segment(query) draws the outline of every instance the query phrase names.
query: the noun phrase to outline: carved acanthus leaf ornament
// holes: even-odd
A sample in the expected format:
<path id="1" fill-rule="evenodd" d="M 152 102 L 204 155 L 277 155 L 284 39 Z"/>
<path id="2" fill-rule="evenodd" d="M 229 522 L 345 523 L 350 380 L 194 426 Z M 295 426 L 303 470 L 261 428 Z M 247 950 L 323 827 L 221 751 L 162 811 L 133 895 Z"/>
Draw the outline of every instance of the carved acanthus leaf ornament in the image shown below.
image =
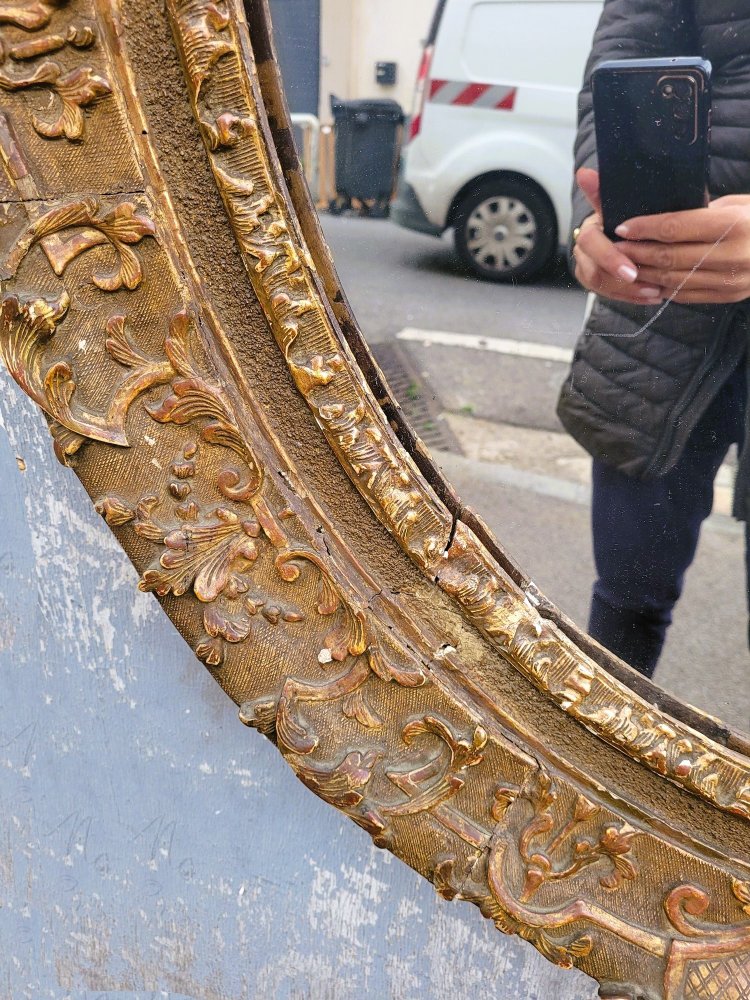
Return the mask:
<path id="1" fill-rule="evenodd" d="M 14 0 L 6 0 L 0 7 L 0 25 L 7 24 L 13 25 L 29 31 L 34 31 L 47 26 L 55 10 L 62 6 L 67 0 Z"/>
<path id="2" fill-rule="evenodd" d="M 213 78 L 236 72 L 238 56 L 237 41 L 226 6 L 193 0 L 168 0 L 189 82 L 194 109 L 212 155 L 213 169 L 247 264 L 248 272 L 299 389 L 312 405 L 319 423 L 353 479 L 386 526 L 423 567 L 434 567 L 445 551 L 450 533 L 450 519 L 412 463 L 396 457 L 397 442 L 381 411 L 373 401 L 362 397 L 349 363 L 345 361 L 325 309 L 321 309 L 308 255 L 297 247 L 264 152 L 257 111 L 250 88 L 244 93 L 246 104 L 242 111 L 213 114 L 205 100 L 205 88 Z"/>
<path id="3" fill-rule="evenodd" d="M 32 126 L 41 137 L 49 139 L 64 138 L 72 143 L 83 139 L 85 126 L 84 110 L 112 93 L 109 79 L 89 65 L 79 65 L 66 70 L 60 62 L 45 57 L 61 52 L 67 48 L 85 51 L 96 44 L 96 34 L 90 26 L 70 23 L 64 33 L 38 34 L 30 40 L 7 46 L 4 39 L 0 38 L 0 89 L 10 93 L 32 89 L 43 89 L 55 96 L 58 116 L 52 120 L 35 113 L 31 117 Z M 10 24 L 31 32 L 38 32 L 48 25 L 56 8 L 62 6 L 62 2 L 43 2 L 3 4 L 0 8 L 0 24 Z"/>
<path id="4" fill-rule="evenodd" d="M 644 701 L 587 657 L 573 642 L 539 614 L 533 598 L 512 582 L 466 525 L 454 521 L 413 466 L 369 392 L 354 374 L 355 364 L 337 336 L 315 280 L 309 255 L 291 220 L 280 175 L 266 149 L 256 82 L 249 76 L 237 18 L 227 16 L 232 4 L 208 4 L 199 0 L 169 0 L 167 5 L 185 68 L 194 113 L 205 140 L 214 175 L 245 258 L 248 273 L 298 387 L 348 473 L 380 519 L 424 572 L 459 603 L 465 614 L 511 662 L 563 708 L 598 735 L 652 769 L 731 812 L 750 819 L 750 774 L 745 760 L 723 749 L 706 750 L 700 736 L 681 724 L 664 720 Z M 233 109 L 219 111 L 206 96 L 210 87 L 233 94 Z"/>
<path id="5" fill-rule="evenodd" d="M 520 934 L 556 963 L 645 985 L 602 994 L 706 1000 L 719 979 L 748 1000 L 750 890 L 742 844 L 725 851 L 714 830 L 735 832 L 750 815 L 750 770 L 746 760 L 667 716 L 614 680 L 541 613 L 536 593 L 515 583 L 466 524 L 441 501 L 402 446 L 354 360 L 318 274 L 322 247 L 305 247 L 272 144 L 265 102 L 278 120 L 265 65 L 262 89 L 237 0 L 144 0 L 152 26 L 174 34 L 190 105 L 164 83 L 179 66 L 159 56 L 158 86 L 138 86 L 143 64 L 157 49 L 139 24 L 139 3 L 0 1 L 0 87 L 8 102 L 0 117 L 6 227 L 0 235 L 0 353 L 16 382 L 48 414 L 59 451 L 67 460 L 84 446 L 76 466 L 99 511 L 138 565 L 141 589 L 156 595 L 197 653 L 240 707 L 241 720 L 269 737 L 304 784 L 429 878 L 445 897 L 471 899 L 504 932 Z M 189 150 L 197 188 L 214 178 L 229 218 L 210 219 L 228 242 L 234 233 L 248 280 L 230 251 L 215 282 L 205 220 L 175 187 L 181 166 L 161 159 L 178 139 Z M 113 183 L 76 186 L 81 162 L 96 177 L 101 135 L 113 135 L 112 162 L 122 153 L 143 172 L 125 194 Z M 614 757 L 637 794 L 629 800 L 614 769 L 582 771 L 580 747 Z M 686 803 L 712 818 L 695 839 L 674 820 Z M 321 497 L 294 453 L 326 469 L 332 493 Z M 36 157 L 54 180 L 55 197 L 39 194 Z M 411 564 L 363 508 L 362 497 L 410 558 Z M 270 381 L 283 359 L 297 388 Z M 645 767 L 605 750 L 582 726 Z M 549 732 L 529 717 L 535 706 L 547 719 Z M 511 662 L 546 698 L 506 669 Z M 264 5 L 247 5 L 257 27 Z M 207 162 L 195 153 L 198 135 L 205 143 Z M 358 532 L 364 512 L 370 537 Z M 51 103 L 39 111 L 39 90 Z"/>

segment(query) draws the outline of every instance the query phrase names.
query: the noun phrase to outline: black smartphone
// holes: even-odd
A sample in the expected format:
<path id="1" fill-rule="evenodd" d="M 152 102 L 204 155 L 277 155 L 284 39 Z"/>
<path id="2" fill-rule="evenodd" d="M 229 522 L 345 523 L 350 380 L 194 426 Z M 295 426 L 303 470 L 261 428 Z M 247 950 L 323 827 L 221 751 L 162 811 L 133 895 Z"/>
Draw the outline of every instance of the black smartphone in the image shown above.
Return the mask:
<path id="1" fill-rule="evenodd" d="M 659 59 L 604 61 L 594 69 L 592 76 L 593 102 L 605 233 L 616 240 L 615 229 L 628 218 L 704 207 L 708 202 L 708 183 L 710 150 L 711 64 L 700 58 L 667 58 Z"/>

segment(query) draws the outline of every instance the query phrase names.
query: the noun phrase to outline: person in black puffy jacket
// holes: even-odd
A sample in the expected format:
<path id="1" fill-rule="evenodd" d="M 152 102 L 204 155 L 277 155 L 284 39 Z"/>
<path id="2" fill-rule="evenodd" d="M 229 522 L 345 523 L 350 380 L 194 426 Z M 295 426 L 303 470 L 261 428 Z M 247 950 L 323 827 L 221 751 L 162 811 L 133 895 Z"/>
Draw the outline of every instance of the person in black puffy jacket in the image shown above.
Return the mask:
<path id="1" fill-rule="evenodd" d="M 576 277 L 598 297 L 575 350 L 573 362 L 557 407 L 564 426 L 593 456 L 593 543 L 598 578 L 594 586 L 589 630 L 595 638 L 648 677 L 654 672 L 686 571 L 694 556 L 701 524 L 711 511 L 714 477 L 733 442 L 741 449 L 734 515 L 746 521 L 750 489 L 750 449 L 745 448 L 746 372 L 750 287 L 750 0 L 606 0 L 594 41 L 579 102 L 574 217 Z M 700 56 L 713 65 L 713 112 L 710 208 L 629 220 L 618 233 L 623 241 L 612 244 L 602 231 L 590 74 L 595 65 L 605 59 Z"/>

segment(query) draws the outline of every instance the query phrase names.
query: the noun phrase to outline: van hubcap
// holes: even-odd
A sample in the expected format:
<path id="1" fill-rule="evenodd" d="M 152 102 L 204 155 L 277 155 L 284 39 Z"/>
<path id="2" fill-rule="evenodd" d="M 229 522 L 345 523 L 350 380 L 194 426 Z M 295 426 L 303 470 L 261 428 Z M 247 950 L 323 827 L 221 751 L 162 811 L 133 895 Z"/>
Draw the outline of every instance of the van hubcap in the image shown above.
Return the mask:
<path id="1" fill-rule="evenodd" d="M 537 236 L 537 225 L 534 215 L 522 201 L 509 197 L 491 197 L 480 203 L 473 211 L 467 222 L 467 247 L 477 262 L 485 269 L 503 272 L 519 267 L 534 249 Z"/>

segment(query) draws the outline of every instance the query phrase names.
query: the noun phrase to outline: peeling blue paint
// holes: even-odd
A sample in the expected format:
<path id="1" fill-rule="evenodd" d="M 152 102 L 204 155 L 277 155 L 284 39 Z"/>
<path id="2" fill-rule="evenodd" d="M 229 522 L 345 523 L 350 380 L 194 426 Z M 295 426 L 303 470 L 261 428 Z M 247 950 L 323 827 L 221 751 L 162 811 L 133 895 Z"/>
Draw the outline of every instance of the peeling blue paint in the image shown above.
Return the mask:
<path id="1" fill-rule="evenodd" d="M 371 998 L 475 1000 L 478 995 L 510 1000 L 587 1000 L 597 995 L 591 979 L 553 969 L 528 945 L 500 936 L 471 906 L 441 902 L 427 884 L 299 785 L 273 747 L 238 723 L 235 709 L 192 655 L 150 596 L 138 593 L 134 572 L 72 474 L 55 464 L 45 423 L 4 374 L 0 378 L 0 853 L 0 995 L 5 1000 L 241 1000 L 344 1000 Z"/>

